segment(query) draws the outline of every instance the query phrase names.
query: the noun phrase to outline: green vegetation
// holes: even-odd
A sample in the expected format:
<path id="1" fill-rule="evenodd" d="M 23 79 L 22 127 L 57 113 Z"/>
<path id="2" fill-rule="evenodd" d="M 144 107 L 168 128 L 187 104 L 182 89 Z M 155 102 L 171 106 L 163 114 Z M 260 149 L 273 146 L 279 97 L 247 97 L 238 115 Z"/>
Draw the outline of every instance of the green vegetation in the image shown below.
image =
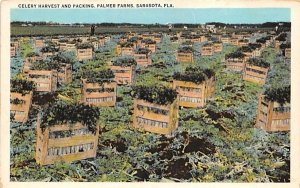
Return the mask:
<path id="1" fill-rule="evenodd" d="M 44 61 L 40 60 L 40 61 L 33 62 L 30 67 L 31 70 L 49 70 L 47 71 L 54 70 L 59 70 L 60 68 L 60 64 L 56 61 Z"/>
<path id="2" fill-rule="evenodd" d="M 212 47 L 214 45 L 211 43 L 206 43 L 202 46 L 205 47 Z"/>
<path id="3" fill-rule="evenodd" d="M 113 71 L 109 69 L 98 70 L 90 69 L 85 69 L 82 73 L 82 78 L 87 80 L 88 83 L 98 83 L 102 85 L 105 82 L 112 82 L 114 77 Z"/>
<path id="4" fill-rule="evenodd" d="M 36 54 L 35 52 L 34 54 L 33 49 L 30 43 L 30 41 L 24 41 L 20 43 L 21 55 L 23 59 L 26 57 L 31 57 Z"/>
<path id="5" fill-rule="evenodd" d="M 264 93 L 265 96 L 268 100 L 275 101 L 281 104 L 290 103 L 290 84 L 289 86 L 285 86 L 278 88 L 268 88 Z"/>
<path id="6" fill-rule="evenodd" d="M 23 93 L 22 94 L 24 95 L 35 89 L 35 85 L 34 82 L 30 81 L 28 81 L 25 79 L 14 78 L 12 79 L 11 80 L 10 88 L 11 92 Z"/>
<path id="7" fill-rule="evenodd" d="M 210 69 L 203 69 L 200 67 L 196 67 L 188 66 L 183 73 L 178 72 L 174 73 L 173 78 L 176 80 L 191 82 L 198 84 L 200 84 L 204 81 L 211 78 L 215 73 Z"/>
<path id="8" fill-rule="evenodd" d="M 269 63 L 264 60 L 260 58 L 250 58 L 248 62 L 251 66 L 252 65 L 261 67 L 265 68 L 269 68 L 270 64 L 271 63 Z"/>
<path id="9" fill-rule="evenodd" d="M 287 33 L 281 33 L 277 38 L 276 36 L 275 40 L 282 42 L 286 41 Z"/>
<path id="10" fill-rule="evenodd" d="M 116 58 L 112 61 L 112 65 L 117 66 L 127 67 L 132 66 L 137 64 L 135 59 L 133 57 L 129 56 L 123 56 L 121 57 Z"/>
<path id="11" fill-rule="evenodd" d="M 65 85 L 59 88 L 58 89 L 57 94 L 58 92 L 58 97 L 62 100 L 68 102 L 73 102 L 75 103 L 80 101 L 81 95 L 80 87 L 75 85 L 76 84 L 70 83 L 72 84 Z"/>
<path id="12" fill-rule="evenodd" d="M 138 37 L 135 36 L 130 38 L 129 37 L 128 42 L 135 43 L 138 41 Z"/>
<path id="13" fill-rule="evenodd" d="M 230 53 L 225 55 L 225 59 L 238 58 L 244 58 L 245 56 L 245 54 L 240 51 L 236 51 L 232 53 Z"/>
<path id="14" fill-rule="evenodd" d="M 61 38 L 61 40 L 60 38 L 58 42 L 63 43 L 65 43 L 69 41 L 67 38 Z"/>
<path id="15" fill-rule="evenodd" d="M 193 42 L 189 40 L 187 40 L 183 42 L 182 41 L 181 45 L 186 46 L 194 45 L 193 44 Z M 172 40 L 171 38 L 170 40 Z"/>
<path id="16" fill-rule="evenodd" d="M 237 49 L 239 50 L 236 51 L 247 52 L 252 52 L 253 50 L 251 47 L 247 46 L 243 46 Z"/>
<path id="17" fill-rule="evenodd" d="M 249 43 L 248 45 L 250 48 L 254 50 L 258 48 L 261 48 L 261 44 L 259 43 Z"/>
<path id="18" fill-rule="evenodd" d="M 268 74 L 267 83 L 265 84 L 263 93 L 266 95 L 266 98 L 272 101 L 275 101 L 281 104 L 288 103 L 290 103 L 290 87 L 291 79 L 290 64 L 285 63 L 283 59 L 278 57 L 276 57 L 276 50 L 272 48 L 266 48 L 262 53 L 262 59 L 266 61 L 266 62 L 270 62 L 270 70 Z"/>
<path id="19" fill-rule="evenodd" d="M 93 48 L 93 45 L 88 43 L 84 43 L 76 45 L 77 49 L 86 49 Z"/>
<path id="20" fill-rule="evenodd" d="M 280 45 L 280 49 L 284 49 L 283 50 L 287 48 L 291 48 L 291 43 L 284 43 Z"/>
<path id="21" fill-rule="evenodd" d="M 10 104 L 20 105 L 21 103 L 21 105 L 25 103 L 25 100 L 24 100 L 17 98 L 13 98 L 15 99 L 10 99 Z"/>
<path id="22" fill-rule="evenodd" d="M 192 53 L 194 51 L 192 47 L 188 46 L 183 46 L 179 48 L 178 48 L 177 52 L 182 53 Z"/>
<path id="23" fill-rule="evenodd" d="M 73 54 L 69 52 L 59 52 L 59 53 L 55 55 L 50 58 L 52 62 L 53 61 L 56 61 L 60 63 L 70 64 L 74 64 L 75 63 L 75 59 L 74 54 Z"/>
<path id="24" fill-rule="evenodd" d="M 136 54 L 146 54 L 146 55 L 150 53 L 150 50 L 147 48 L 137 48 L 135 51 Z"/>
<path id="25" fill-rule="evenodd" d="M 175 42 L 173 41 L 178 41 L 178 37 L 176 36 L 172 36 L 171 38 L 170 36 L 170 41 Z"/>
<path id="26" fill-rule="evenodd" d="M 67 124 L 71 126 L 73 124 L 77 122 L 79 122 L 88 127 L 91 131 L 95 132 L 98 121 L 99 115 L 100 115 L 99 110 L 95 107 L 88 106 L 88 105 L 72 103 L 65 103 L 61 101 L 58 101 L 53 104 L 51 104 L 48 108 L 44 109 L 41 119 L 41 123 L 40 127 L 41 127 L 43 131 L 45 128 L 49 126 L 53 126 L 59 124 Z"/>
<path id="27" fill-rule="evenodd" d="M 59 51 L 59 48 L 58 48 L 54 46 L 46 46 L 42 48 L 41 48 L 40 52 L 45 53 L 54 53 Z"/>
<path id="28" fill-rule="evenodd" d="M 131 42 L 120 42 L 122 43 L 118 43 L 121 47 L 122 48 L 127 47 L 125 48 L 130 48 L 134 47 L 134 44 Z"/>
<path id="29" fill-rule="evenodd" d="M 81 41 L 71 40 L 73 41 L 68 41 L 65 43 L 70 44 L 78 44 L 76 43 Z M 79 39 L 78 38 L 78 40 L 79 40 Z"/>
<path id="30" fill-rule="evenodd" d="M 256 40 L 257 43 L 262 43 L 260 44 L 267 42 L 265 41 L 270 40 L 271 36 L 265 36 L 267 37 L 263 37 L 261 38 Z"/>
<path id="31" fill-rule="evenodd" d="M 247 39 L 242 39 L 237 42 L 243 42 L 248 43 L 250 41 Z"/>
<path id="32" fill-rule="evenodd" d="M 133 97 L 144 100 L 148 102 L 157 104 L 161 105 L 165 105 L 173 103 L 177 96 L 177 92 L 174 90 L 166 87 L 148 86 L 133 86 L 133 94 L 132 92 Z"/>
<path id="33" fill-rule="evenodd" d="M 35 52 L 30 52 L 26 54 L 25 57 L 30 57 L 39 56 L 39 54 Z"/>
<path id="34" fill-rule="evenodd" d="M 156 44 L 156 41 L 155 41 L 150 38 L 145 38 L 147 39 L 144 39 L 140 42 L 147 44 Z"/>
<path id="35" fill-rule="evenodd" d="M 181 36 L 182 37 L 184 37 L 186 39 L 195 39 L 200 37 L 200 35 L 191 34 L 189 33 L 185 33 L 183 32 Z"/>

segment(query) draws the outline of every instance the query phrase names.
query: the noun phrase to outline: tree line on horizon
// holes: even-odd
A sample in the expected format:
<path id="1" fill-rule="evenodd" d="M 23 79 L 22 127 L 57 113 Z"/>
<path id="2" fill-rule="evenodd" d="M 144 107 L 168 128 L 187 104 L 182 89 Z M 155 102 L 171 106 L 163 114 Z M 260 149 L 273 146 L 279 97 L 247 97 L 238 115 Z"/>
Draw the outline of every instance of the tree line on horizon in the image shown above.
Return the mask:
<path id="1" fill-rule="evenodd" d="M 12 27 L 13 26 L 19 26 L 23 24 L 32 24 L 32 26 L 53 25 L 57 26 L 55 25 L 63 26 L 61 25 L 72 26 L 78 26 L 82 25 L 89 26 L 94 25 L 99 27 L 100 26 L 105 27 L 126 26 L 137 26 L 146 27 L 144 26 L 153 27 L 168 27 L 168 25 L 167 24 L 163 24 L 155 23 L 151 24 L 131 23 L 114 23 L 110 22 L 98 23 L 74 23 L 70 24 L 64 23 L 51 22 L 41 21 L 36 22 L 28 21 L 15 21 L 11 22 Z M 208 22 L 204 24 L 207 25 L 214 25 L 217 27 L 236 27 L 234 26 L 241 27 L 248 27 L 269 28 L 273 28 L 277 26 L 290 28 L 291 26 L 291 22 L 267 22 L 254 24 L 240 23 L 232 23 L 212 22 Z M 185 26 L 191 28 L 195 28 L 199 27 L 200 23 L 172 23 L 172 26 L 176 28 L 180 28 Z"/>

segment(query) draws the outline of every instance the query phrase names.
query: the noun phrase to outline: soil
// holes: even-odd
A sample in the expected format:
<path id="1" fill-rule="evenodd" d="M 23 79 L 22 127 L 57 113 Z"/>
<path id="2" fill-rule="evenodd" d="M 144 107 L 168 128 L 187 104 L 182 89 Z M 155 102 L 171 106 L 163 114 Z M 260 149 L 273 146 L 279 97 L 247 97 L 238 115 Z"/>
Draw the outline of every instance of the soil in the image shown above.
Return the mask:
<path id="1" fill-rule="evenodd" d="M 212 154 L 216 152 L 215 150 L 215 146 L 212 144 L 203 139 L 198 138 L 194 137 L 190 137 L 190 139 L 189 143 L 186 147 L 185 149 L 185 153 L 195 152 L 200 151 L 205 154 L 207 155 Z"/>
<path id="2" fill-rule="evenodd" d="M 146 164 L 153 165 L 155 161 L 153 160 L 146 159 L 145 162 Z"/>
<path id="3" fill-rule="evenodd" d="M 163 151 L 159 153 L 159 156 L 160 160 L 166 160 L 164 159 L 171 160 L 173 157 L 173 153 L 169 150 L 167 151 Z"/>
<path id="4" fill-rule="evenodd" d="M 190 174 L 191 168 L 192 170 L 192 165 L 188 163 L 188 159 L 186 158 L 178 158 L 180 159 L 170 161 L 167 166 L 165 173 L 165 177 L 171 177 L 179 179 L 189 179 L 193 176 Z"/>
<path id="5" fill-rule="evenodd" d="M 225 117 L 223 118 L 233 119 L 235 116 L 233 112 L 229 111 L 223 111 L 225 112 L 221 112 L 221 116 Z"/>
<path id="6" fill-rule="evenodd" d="M 195 121 L 199 121 L 203 118 L 197 117 L 196 117 L 193 115 L 188 115 L 190 116 L 186 116 L 185 118 L 180 118 L 181 121 L 189 121 L 190 120 Z"/>
<path id="7" fill-rule="evenodd" d="M 211 119 L 215 121 L 216 120 L 220 118 L 221 118 L 221 117 L 220 113 L 215 112 L 209 109 L 206 109 L 206 113 L 210 116 Z"/>
<path id="8" fill-rule="evenodd" d="M 42 93 L 34 92 L 32 100 L 32 103 L 35 105 L 43 106 L 49 103 L 49 101 L 55 101 L 55 98 L 56 100 L 58 94 L 53 92 L 46 93 Z"/>
<path id="9" fill-rule="evenodd" d="M 222 117 L 230 119 L 232 119 L 236 116 L 231 112 L 229 111 L 225 111 L 218 113 L 209 109 L 206 109 L 206 113 L 210 116 L 211 119 L 215 121 L 216 120 Z"/>
<path id="10" fill-rule="evenodd" d="M 152 148 L 148 150 L 148 152 L 155 153 L 156 152 L 160 152 L 166 149 L 169 144 L 170 143 L 164 142 L 160 144 L 155 148 Z"/>
<path id="11" fill-rule="evenodd" d="M 122 139 L 119 139 L 115 141 L 107 140 L 103 142 L 103 146 L 104 145 L 108 147 L 116 148 L 116 151 L 123 153 L 128 149 L 128 147 L 125 143 L 125 139 L 121 138 Z"/>
<path id="12" fill-rule="evenodd" d="M 136 178 L 137 176 L 139 180 L 137 181 L 149 181 L 150 178 L 149 177 L 150 173 L 143 169 L 138 169 L 136 175 L 135 173 Z"/>
<path id="13" fill-rule="evenodd" d="M 166 64 L 165 66 L 163 62 L 159 62 L 159 63 L 154 64 L 147 67 L 152 67 L 157 68 L 166 69 L 167 68 Z"/>
<path id="14" fill-rule="evenodd" d="M 121 102 L 123 99 L 123 97 L 117 97 L 116 100 L 116 102 Z"/>

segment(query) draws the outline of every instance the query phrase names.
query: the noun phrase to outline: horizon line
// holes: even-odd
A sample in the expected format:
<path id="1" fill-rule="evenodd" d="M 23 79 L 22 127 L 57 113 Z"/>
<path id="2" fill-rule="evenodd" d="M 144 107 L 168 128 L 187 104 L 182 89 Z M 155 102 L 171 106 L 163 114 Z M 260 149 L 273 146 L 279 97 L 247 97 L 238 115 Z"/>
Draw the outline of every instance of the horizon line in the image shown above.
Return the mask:
<path id="1" fill-rule="evenodd" d="M 48 23 L 52 22 L 55 24 L 136 24 L 141 25 L 139 24 L 148 25 L 156 25 L 156 24 L 160 25 L 177 24 L 187 24 L 196 25 L 200 24 L 201 25 L 210 23 L 223 24 L 231 25 L 238 24 L 245 24 L 252 25 L 268 23 L 291 23 L 291 21 L 269 21 L 253 23 L 246 22 L 236 23 L 221 22 L 211 21 L 203 23 L 194 23 L 184 22 L 164 23 L 166 24 L 160 23 L 148 23 L 130 22 L 75 22 L 69 23 L 65 22 L 47 21 L 31 21 L 13 20 L 15 21 L 10 21 L 10 23 L 17 22 L 25 22 L 34 23 L 43 22 Z"/>

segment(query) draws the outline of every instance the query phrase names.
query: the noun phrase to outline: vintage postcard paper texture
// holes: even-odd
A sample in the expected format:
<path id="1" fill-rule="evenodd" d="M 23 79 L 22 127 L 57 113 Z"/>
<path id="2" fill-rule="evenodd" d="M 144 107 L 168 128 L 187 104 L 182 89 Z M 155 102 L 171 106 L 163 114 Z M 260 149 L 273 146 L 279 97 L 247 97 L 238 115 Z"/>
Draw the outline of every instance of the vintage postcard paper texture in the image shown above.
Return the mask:
<path id="1" fill-rule="evenodd" d="M 145 182 L 141 184 L 131 184 L 127 186 L 175 185 L 184 182 L 184 186 L 211 185 L 202 183 L 282 183 L 288 187 L 297 187 L 299 180 L 299 137 L 297 101 L 299 79 L 297 78 L 299 45 L 296 40 L 300 33 L 294 28 L 299 27 L 299 3 L 291 1 L 283 4 L 278 1 L 257 1 L 257 5 L 248 1 L 231 2 L 223 1 L 201 1 L 197 2 L 163 1 L 156 2 L 146 1 L 109 1 L 67 1 L 63 3 L 59 1 L 3 1 L 1 5 L 1 181 L 4 187 L 25 186 L 30 182 L 38 186 L 37 182 L 97 182 L 104 186 L 119 185 L 106 182 Z M 249 187 L 253 184 L 242 184 Z"/>

